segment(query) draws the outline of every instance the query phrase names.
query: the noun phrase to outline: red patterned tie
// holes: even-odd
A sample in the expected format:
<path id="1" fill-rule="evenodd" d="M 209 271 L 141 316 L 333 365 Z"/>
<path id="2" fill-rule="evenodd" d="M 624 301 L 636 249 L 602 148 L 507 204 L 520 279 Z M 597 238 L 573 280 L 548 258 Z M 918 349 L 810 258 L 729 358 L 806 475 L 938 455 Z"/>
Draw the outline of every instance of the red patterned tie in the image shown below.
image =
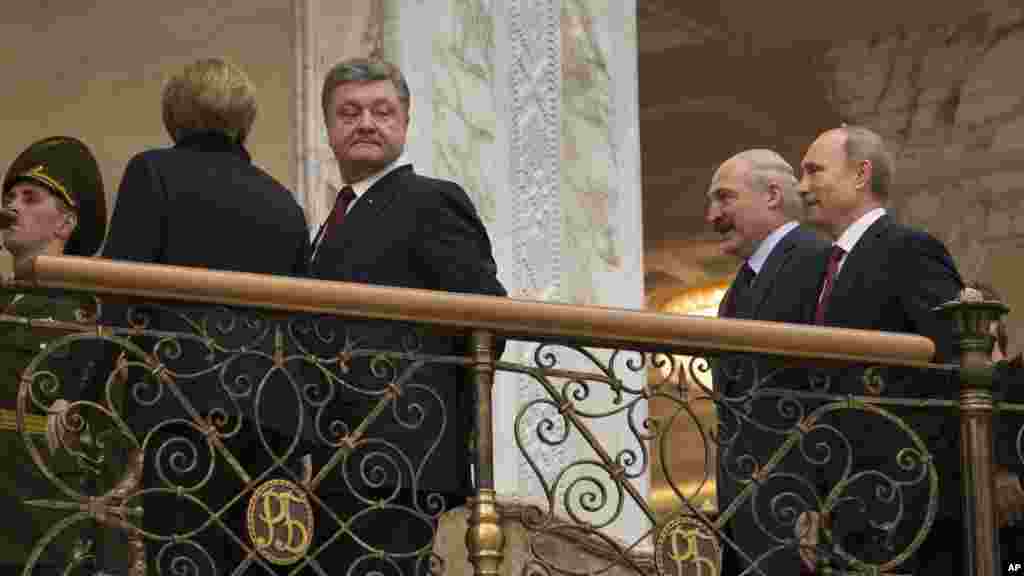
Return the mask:
<path id="1" fill-rule="evenodd" d="M 344 219 L 348 208 L 351 203 L 356 197 L 352 186 L 345 186 L 339 193 L 331 213 L 328 217 L 325 223 L 326 229 L 325 228 L 321 243 L 327 239 L 333 229 L 340 225 Z"/>
<path id="2" fill-rule="evenodd" d="M 815 324 L 824 324 L 824 317 L 828 304 L 829 299 L 834 285 L 835 278 L 838 272 L 840 262 L 845 254 L 845 250 L 838 245 L 834 245 L 829 259 L 827 271 L 822 289 L 820 298 L 815 313 Z"/>

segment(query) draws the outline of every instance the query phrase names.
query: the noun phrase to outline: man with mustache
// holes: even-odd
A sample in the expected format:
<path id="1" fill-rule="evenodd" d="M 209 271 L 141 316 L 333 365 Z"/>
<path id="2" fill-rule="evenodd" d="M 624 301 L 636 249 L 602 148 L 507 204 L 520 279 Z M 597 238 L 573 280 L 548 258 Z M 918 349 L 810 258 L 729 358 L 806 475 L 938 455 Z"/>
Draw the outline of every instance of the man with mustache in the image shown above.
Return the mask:
<path id="1" fill-rule="evenodd" d="M 880 136 L 865 127 L 845 126 L 822 133 L 810 146 L 803 159 L 800 192 L 807 207 L 808 222 L 823 228 L 833 241 L 820 291 L 815 296 L 815 323 L 826 326 L 918 334 L 931 338 L 936 344 L 936 361 L 951 361 L 953 353 L 952 326 L 932 309 L 957 297 L 964 284 L 949 253 L 943 244 L 927 233 L 897 223 L 885 212 L 894 169 L 893 162 Z M 939 509 L 936 521 L 915 557 L 893 570 L 924 574 L 945 573 L 962 567 L 959 484 L 959 424 L 951 411 L 908 412 L 890 409 L 912 426 L 931 451 L 939 471 Z M 892 520 L 892 508 L 873 515 L 853 505 L 836 507 L 831 519 L 833 541 L 853 556 L 870 563 L 884 563 L 906 547 L 920 523 L 927 500 L 927 481 L 902 490 L 903 519 L 892 529 L 871 525 L 870 520 Z M 897 455 L 904 442 L 902 434 L 895 446 L 879 425 L 880 419 L 856 411 L 843 412 L 836 418 L 852 447 L 855 472 L 866 470 L 888 471 L 904 480 L 908 472 L 898 470 Z M 953 398 L 957 389 L 955 379 L 944 379 L 912 370 L 883 370 L 884 395 Z M 829 391 L 841 394 L 864 394 L 863 367 L 839 372 Z M 866 497 L 867 506 L 882 504 L 877 494 Z M 838 470 L 830 471 L 828 489 L 838 478 Z"/>
<path id="2" fill-rule="evenodd" d="M 813 231 L 797 223 L 803 213 L 793 169 L 778 153 L 766 149 L 750 149 L 731 157 L 716 170 L 707 194 L 706 219 L 722 237 L 721 250 L 744 261 L 720 306 L 719 317 L 788 322 L 810 322 L 813 309 L 811 305 L 823 267 L 822 262 L 828 244 Z M 788 425 L 777 411 L 778 396 L 757 397 L 750 366 L 756 367 L 756 378 L 763 378 L 775 368 L 774 364 L 749 357 L 724 358 L 715 363 L 714 383 L 721 396 L 719 403 L 718 492 L 719 510 L 724 511 L 750 481 L 750 472 L 742 463 L 752 458 L 763 467 L 785 437 L 755 428 L 751 421 L 784 429 Z M 754 521 L 753 506 L 757 506 L 762 517 L 772 514 L 765 506 L 767 497 L 756 491 L 744 502 L 727 526 L 727 533 L 745 554 L 740 554 L 725 543 L 722 574 L 735 575 L 745 571 L 751 562 L 779 544 Z M 756 564 L 764 574 L 796 573 L 799 563 L 794 547 L 765 556 Z M 778 372 L 763 385 L 774 387 L 793 383 L 794 373 Z M 751 413 L 745 414 L 743 406 L 752 392 Z M 773 535 L 791 539 L 792 530 Z"/>
<path id="3" fill-rule="evenodd" d="M 325 77 L 321 99 L 328 136 L 344 184 L 330 216 L 316 235 L 310 275 L 320 279 L 505 297 L 486 230 L 466 192 L 456 183 L 418 175 L 403 154 L 409 120 L 411 98 L 406 80 L 397 66 L 379 59 L 354 59 L 338 63 Z M 327 408 L 329 413 L 343 419 L 347 431 L 358 431 L 367 418 L 373 420 L 352 452 L 321 487 L 328 506 L 347 518 L 366 506 L 353 499 L 354 494 L 375 497 L 435 519 L 446 508 L 462 505 L 472 492 L 470 447 L 474 408 L 473 386 L 463 378 L 464 368 L 447 365 L 429 365 L 421 368 L 383 412 L 371 414 L 390 378 L 380 376 L 379 368 L 356 358 L 340 376 L 352 386 L 338 390 L 338 401 Z M 412 351 L 446 355 L 466 353 L 461 339 L 424 330 L 410 343 L 411 327 L 379 322 L 336 322 L 335 335 L 355 341 L 357 347 Z M 365 515 L 348 527 L 353 535 L 388 554 L 429 550 L 431 532 L 426 524 L 396 509 L 381 509 Z M 372 569 L 369 548 L 345 535 L 318 560 L 340 574 L 355 562 L 361 571 Z M 394 458 L 374 486 L 360 485 L 360 464 L 372 464 L 381 450 Z M 325 466 L 337 447 L 320 444 L 314 452 L 314 468 Z M 375 568 L 388 573 L 393 567 L 381 560 Z M 321 525 L 328 536 L 338 525 L 333 522 Z M 417 413 L 423 419 L 409 427 Z M 342 476 L 353 483 L 347 488 Z"/>
<path id="4" fill-rule="evenodd" d="M 50 137 L 32 144 L 12 162 L 3 180 L 4 242 L 18 270 L 38 255 L 61 255 L 92 256 L 103 242 L 106 226 L 106 205 L 101 176 L 96 160 L 87 146 L 77 139 L 66 137 Z M 5 519 L 5 528 L 0 543 L 0 568 L 9 573 L 21 571 L 30 551 L 52 525 L 67 514 L 27 506 L 22 501 L 34 499 L 68 499 L 39 470 L 26 449 L 22 437 L 11 428 L 0 432 L 0 451 L 6 455 L 5 471 L 0 477 L 0 513 Z M 0 409 L 6 422 L 13 422 L 21 373 L 52 337 L 47 337 L 27 326 L 8 322 L 0 325 L 0 372 L 3 386 Z M 0 310 L 4 315 L 75 322 L 80 303 L 76 299 L 7 292 L 0 297 Z M 82 395 L 81 383 L 89 381 L 90 363 L 84 360 L 82 346 L 69 346 L 70 354 L 37 366 L 37 372 L 55 368 L 58 363 L 68 367 L 58 372 L 62 377 L 57 395 L 73 399 Z M 87 494 L 90 477 L 82 466 L 59 445 L 51 444 L 49 452 L 36 441 L 45 464 L 58 479 L 74 490 Z M 67 547 L 49 546 L 37 563 L 37 569 L 58 571 L 57 566 L 66 561 Z M 64 533 L 96 538 L 79 527 L 70 527 Z M 57 408 L 52 395 L 39 395 L 39 400 L 50 408 Z M 34 378 L 35 393 L 40 394 L 39 380 Z"/>

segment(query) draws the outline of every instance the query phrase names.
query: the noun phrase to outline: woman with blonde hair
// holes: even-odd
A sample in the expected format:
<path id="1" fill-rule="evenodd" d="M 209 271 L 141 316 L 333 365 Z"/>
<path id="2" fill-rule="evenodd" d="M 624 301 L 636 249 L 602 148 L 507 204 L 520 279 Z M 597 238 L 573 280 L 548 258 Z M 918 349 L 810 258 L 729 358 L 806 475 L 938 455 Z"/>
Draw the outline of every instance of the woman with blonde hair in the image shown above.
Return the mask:
<path id="1" fill-rule="evenodd" d="M 162 97 L 162 121 L 174 144 L 173 148 L 149 150 L 133 157 L 127 165 L 119 188 L 104 255 L 114 259 L 272 274 L 302 275 L 306 272 L 309 238 L 305 216 L 289 190 L 254 164 L 244 146 L 258 113 L 254 88 L 243 71 L 222 59 L 210 58 L 196 61 L 173 76 L 164 87 Z"/>
<path id="2" fill-rule="evenodd" d="M 309 235 L 304 213 L 289 190 L 253 163 L 245 146 L 258 112 L 253 85 L 241 69 L 217 57 L 195 61 L 169 79 L 162 92 L 162 119 L 174 146 L 144 151 L 128 161 L 118 192 L 103 256 L 119 260 L 278 275 L 304 275 L 307 270 Z M 144 456 L 143 488 L 197 485 L 197 479 L 184 473 L 177 475 L 159 456 L 169 450 L 177 432 L 159 425 L 187 417 L 186 409 L 168 393 L 156 403 L 148 406 L 129 398 L 125 406 L 126 419 L 140 440 L 151 435 Z M 183 389 L 192 407 L 205 417 L 218 412 L 240 417 L 241 429 L 221 440 L 249 470 L 266 469 L 268 459 L 255 426 L 252 407 L 239 414 L 233 407 L 237 405 L 214 375 L 191 380 Z M 149 559 L 185 556 L 201 564 L 200 573 L 225 574 L 243 558 L 242 549 L 215 524 L 164 555 L 159 541 L 147 541 Z M 161 536 L 201 525 L 210 518 L 187 507 L 181 500 L 154 492 L 145 498 L 144 528 Z M 197 467 L 214 474 L 196 496 L 215 510 L 244 487 L 219 455 Z M 182 306 L 173 313 L 151 311 L 150 328 L 188 333 L 196 331 L 182 316 L 205 321 L 213 311 L 201 306 Z M 263 437 L 282 454 L 286 438 L 294 437 L 295 412 L 280 407 L 281 417 L 264 419 Z M 128 312 L 108 305 L 104 309 L 104 322 L 124 326 Z M 243 535 L 241 517 L 227 512 L 223 521 L 237 535 Z M 178 360 L 202 367 L 210 366 L 193 350 Z M 157 471 L 173 476 L 161 481 Z M 265 405 L 279 407 L 267 396 Z M 202 446 L 202 439 L 193 439 L 195 446 Z M 239 360 L 239 370 L 249 370 Z"/>

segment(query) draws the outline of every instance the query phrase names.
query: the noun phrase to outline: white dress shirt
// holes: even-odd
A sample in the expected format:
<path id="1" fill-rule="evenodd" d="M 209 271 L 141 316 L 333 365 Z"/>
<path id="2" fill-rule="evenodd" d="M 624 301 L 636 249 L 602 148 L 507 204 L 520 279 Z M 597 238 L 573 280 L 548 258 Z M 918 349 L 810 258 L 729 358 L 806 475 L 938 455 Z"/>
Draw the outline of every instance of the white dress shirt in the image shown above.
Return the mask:
<path id="1" fill-rule="evenodd" d="M 388 165 L 382 170 L 375 173 L 364 179 L 354 183 L 343 183 L 342 187 L 337 191 L 334 201 L 331 205 L 332 209 L 324 218 L 316 229 L 319 230 L 331 215 L 334 204 L 338 201 L 338 197 L 345 186 L 351 187 L 354 193 L 355 197 L 349 204 L 346 209 L 346 215 L 360 199 L 370 187 L 388 174 L 397 169 L 412 164 L 403 153 L 398 158 Z M 321 242 L 326 234 L 321 232 L 316 239 L 316 245 L 312 248 L 314 258 Z"/>
<path id="2" fill-rule="evenodd" d="M 760 272 L 768 258 L 777 244 L 792 230 L 798 226 L 798 222 L 794 221 L 790 221 L 777 228 L 760 243 L 755 251 L 747 261 L 747 263 L 753 271 L 756 277 Z"/>
<path id="3" fill-rule="evenodd" d="M 867 212 L 851 224 L 840 236 L 834 244 L 840 246 L 844 251 L 843 255 L 838 264 L 836 275 L 837 277 L 841 271 L 847 257 L 868 229 L 872 225 L 879 219 L 886 214 L 886 210 L 880 207 Z"/>

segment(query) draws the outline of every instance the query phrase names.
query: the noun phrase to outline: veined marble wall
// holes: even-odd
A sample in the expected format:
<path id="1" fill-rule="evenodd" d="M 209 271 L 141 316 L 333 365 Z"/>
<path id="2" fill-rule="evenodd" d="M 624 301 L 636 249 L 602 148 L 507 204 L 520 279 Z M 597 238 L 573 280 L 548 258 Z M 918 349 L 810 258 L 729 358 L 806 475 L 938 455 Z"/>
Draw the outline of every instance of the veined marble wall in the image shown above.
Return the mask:
<path id="1" fill-rule="evenodd" d="M 295 0 L 311 9 L 315 17 L 305 21 L 302 46 L 314 54 L 313 65 L 305 67 L 303 103 L 315 107 L 316 125 L 303 137 L 302 190 L 313 223 L 323 221 L 337 185 L 337 168 L 326 142 L 319 102 L 323 74 L 342 57 L 378 54 L 402 66 L 412 93 L 411 123 L 406 152 L 420 173 L 457 181 L 467 190 L 489 229 L 502 281 L 514 298 L 631 308 L 642 308 L 642 281 L 635 1 L 619 0 Z M 501 373 L 494 389 L 496 487 L 501 495 L 542 503 L 545 490 L 515 445 L 515 419 L 519 408 L 544 396 L 541 386 L 529 379 Z M 520 432 L 523 445 L 549 483 L 573 462 L 596 457 L 577 432 L 557 447 L 540 443 L 536 427 L 547 417 L 559 423 L 556 410 L 540 407 L 527 412 Z M 627 449 L 640 456 L 639 443 L 631 437 L 625 415 L 592 425 L 611 455 L 630 460 Z M 627 501 L 625 514 L 607 530 L 630 544 L 651 527 L 638 509 Z M 503 359 L 532 364 L 537 346 L 512 341 Z M 594 370 L 581 355 L 563 350 L 557 354 L 560 367 Z M 610 407 L 612 395 L 595 387 L 585 408 Z M 642 386 L 641 374 L 631 373 L 620 356 L 615 367 L 630 387 Z M 634 482 L 641 494 L 647 495 L 648 477 L 643 473 Z M 639 456 L 626 469 L 636 473 L 644 463 Z M 563 489 L 579 474 L 571 471 L 558 486 Z M 631 417 L 638 425 L 647 414 L 635 412 Z M 580 471 L 601 477 L 593 468 Z M 309 124 L 311 108 L 303 116 Z"/>

